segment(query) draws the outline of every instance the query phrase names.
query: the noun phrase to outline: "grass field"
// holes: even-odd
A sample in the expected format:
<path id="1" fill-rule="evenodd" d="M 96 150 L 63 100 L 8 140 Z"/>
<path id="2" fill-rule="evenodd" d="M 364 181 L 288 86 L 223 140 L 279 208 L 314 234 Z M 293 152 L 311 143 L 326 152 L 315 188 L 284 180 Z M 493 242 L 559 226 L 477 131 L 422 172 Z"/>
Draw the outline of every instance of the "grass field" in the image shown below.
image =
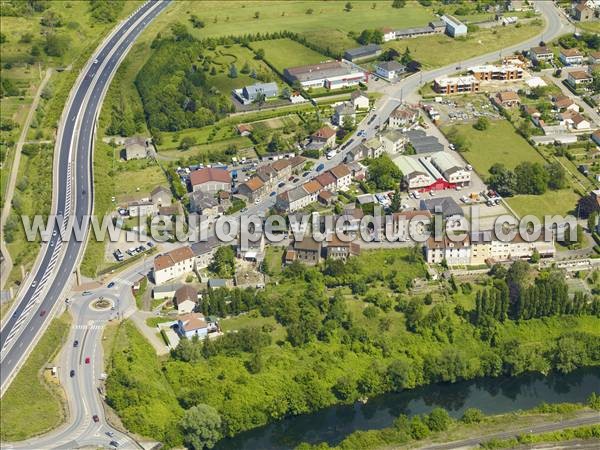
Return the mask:
<path id="1" fill-rule="evenodd" d="M 509 122 L 505 120 L 491 121 L 489 128 L 484 131 L 475 130 L 471 124 L 461 124 L 443 128 L 446 133 L 449 128 L 455 128 L 471 142 L 471 149 L 461 154 L 483 178 L 487 178 L 489 168 L 495 163 L 501 163 L 511 169 L 523 161 L 527 161 L 544 163 L 543 158 L 520 136 Z"/>
<path id="2" fill-rule="evenodd" d="M 249 45 L 254 50 L 263 49 L 265 52 L 265 59 L 277 70 L 281 73 L 287 68 L 297 66 L 319 63 L 330 59 L 326 56 L 316 52 L 290 39 L 276 39 L 272 40 L 254 42 Z"/>
<path id="3" fill-rule="evenodd" d="M 199 37 L 205 37 L 287 30 L 297 32 L 317 31 L 326 29 L 337 30 L 347 33 L 351 31 L 361 31 L 367 28 L 391 27 L 398 28 L 425 25 L 435 18 L 431 8 L 424 8 L 414 1 L 408 2 L 406 8 L 396 9 L 391 7 L 391 1 L 368 1 L 351 2 L 353 7 L 349 13 L 344 11 L 346 0 L 340 0 L 323 2 L 313 1 L 284 1 L 280 0 L 266 1 L 205 1 L 200 3 L 191 1 L 176 2 L 169 8 L 174 16 L 178 17 L 181 21 L 193 14 L 197 16 L 205 22 L 205 27 L 201 29 L 193 29 L 192 33 Z M 331 39 L 325 35 L 321 44 L 328 44 Z M 258 18 L 254 17 L 258 12 Z M 311 14 L 307 13 L 310 8 Z"/>
<path id="4" fill-rule="evenodd" d="M 412 39 L 392 41 L 383 45 L 387 48 L 394 48 L 401 53 L 408 47 L 413 58 L 422 63 L 425 69 L 443 66 L 479 55 L 501 49 L 516 44 L 536 35 L 542 31 L 542 25 L 528 24 L 519 28 L 513 27 L 490 29 L 481 29 L 477 32 L 471 33 L 465 38 L 455 39 L 443 34 Z"/>
<path id="5" fill-rule="evenodd" d="M 514 197 L 506 199 L 507 203 L 521 216 L 532 214 L 542 219 L 544 215 L 560 215 L 573 214 L 573 210 L 579 200 L 579 196 L 571 189 L 564 189 L 557 191 L 548 191 L 542 195 L 518 195 Z"/>
<path id="6" fill-rule="evenodd" d="M 45 380 L 42 372 L 57 354 L 67 337 L 71 320 L 69 315 L 65 312 L 61 317 L 54 319 L 30 355 L 22 368 L 2 398 L 2 413 L 0 417 L 0 437 L 2 441 L 19 441 L 38 435 L 58 426 L 65 419 L 65 407 L 63 403 L 62 392 L 58 386 Z"/>
<path id="7" fill-rule="evenodd" d="M 256 60 L 253 52 L 249 49 L 236 44 L 229 46 L 217 46 L 214 51 L 209 51 L 204 55 L 212 60 L 211 67 L 215 69 L 216 74 L 212 75 L 209 70 L 207 77 L 207 83 L 224 93 L 228 93 L 232 90 L 256 83 L 260 80 L 265 81 L 279 81 L 279 77 L 272 71 L 264 61 Z M 239 75 L 235 78 L 229 77 L 230 67 L 233 63 L 237 69 Z M 241 72 L 245 64 L 249 66 L 250 72 L 245 74 Z M 257 75 L 257 79 L 250 77 L 253 70 Z"/>

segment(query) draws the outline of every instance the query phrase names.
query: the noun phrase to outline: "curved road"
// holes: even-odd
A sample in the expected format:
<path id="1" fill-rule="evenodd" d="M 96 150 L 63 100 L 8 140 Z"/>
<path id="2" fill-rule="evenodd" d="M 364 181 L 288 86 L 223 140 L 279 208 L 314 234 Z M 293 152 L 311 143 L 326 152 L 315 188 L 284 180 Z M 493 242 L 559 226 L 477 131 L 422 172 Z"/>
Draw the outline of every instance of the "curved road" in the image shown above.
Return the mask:
<path id="1" fill-rule="evenodd" d="M 54 204 L 53 213 L 65 217 L 64 221 L 75 219 L 80 221 L 90 215 L 93 205 L 93 170 L 92 159 L 96 120 L 106 91 L 111 79 L 119 64 L 137 37 L 150 22 L 155 17 L 168 5 L 167 1 L 156 2 L 152 1 L 145 4 L 118 27 L 98 51 L 82 72 L 62 118 L 55 166 Z M 27 281 L 28 287 L 21 292 L 0 333 L 1 393 L 5 391 L 24 358 L 46 326 L 52 316 L 51 312 L 59 300 L 85 247 L 85 241 L 81 242 L 68 235 L 63 243 L 57 226 L 50 243 L 43 245 L 36 267 Z"/>

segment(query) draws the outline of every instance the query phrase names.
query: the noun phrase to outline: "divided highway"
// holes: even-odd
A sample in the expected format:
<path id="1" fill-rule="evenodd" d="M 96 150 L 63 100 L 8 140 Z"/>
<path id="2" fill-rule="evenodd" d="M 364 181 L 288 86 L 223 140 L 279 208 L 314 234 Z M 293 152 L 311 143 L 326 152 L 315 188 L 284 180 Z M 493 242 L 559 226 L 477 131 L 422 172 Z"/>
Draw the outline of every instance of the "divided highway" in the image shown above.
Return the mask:
<path id="1" fill-rule="evenodd" d="M 63 227 L 73 218 L 78 221 L 91 214 L 93 207 L 93 143 L 97 118 L 102 104 L 103 97 L 120 62 L 141 32 L 168 5 L 168 1 L 148 1 L 126 20 L 121 23 L 103 43 L 79 76 L 64 112 L 59 129 L 54 168 L 54 189 L 52 214 L 64 216 Z M 75 240 L 74 236 L 62 242 L 58 225 L 54 230 L 51 242 L 43 245 L 36 265 L 29 276 L 0 332 L 0 393 L 4 393 L 25 358 L 51 319 L 54 306 L 63 299 L 62 295 L 84 251 L 85 243 Z"/>

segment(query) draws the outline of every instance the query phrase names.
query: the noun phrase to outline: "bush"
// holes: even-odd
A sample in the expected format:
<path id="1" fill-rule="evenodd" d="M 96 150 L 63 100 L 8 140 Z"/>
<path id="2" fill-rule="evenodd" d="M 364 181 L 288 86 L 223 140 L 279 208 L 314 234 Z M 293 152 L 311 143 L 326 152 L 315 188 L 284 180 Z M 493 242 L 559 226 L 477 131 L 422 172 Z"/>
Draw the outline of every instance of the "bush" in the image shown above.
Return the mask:
<path id="1" fill-rule="evenodd" d="M 468 408 L 464 413 L 461 419 L 462 422 L 468 424 L 476 423 L 480 423 L 484 418 L 485 417 L 482 411 L 476 408 Z"/>

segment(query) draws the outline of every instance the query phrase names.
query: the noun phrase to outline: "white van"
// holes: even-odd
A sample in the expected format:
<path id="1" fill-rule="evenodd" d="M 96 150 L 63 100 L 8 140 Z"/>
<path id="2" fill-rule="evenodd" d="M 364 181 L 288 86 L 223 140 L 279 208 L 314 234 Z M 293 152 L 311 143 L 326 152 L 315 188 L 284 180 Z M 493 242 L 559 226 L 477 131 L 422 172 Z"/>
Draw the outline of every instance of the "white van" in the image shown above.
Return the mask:
<path id="1" fill-rule="evenodd" d="M 329 160 L 333 158 L 337 153 L 336 150 L 330 150 L 328 153 L 327 151 L 326 158 Z"/>

